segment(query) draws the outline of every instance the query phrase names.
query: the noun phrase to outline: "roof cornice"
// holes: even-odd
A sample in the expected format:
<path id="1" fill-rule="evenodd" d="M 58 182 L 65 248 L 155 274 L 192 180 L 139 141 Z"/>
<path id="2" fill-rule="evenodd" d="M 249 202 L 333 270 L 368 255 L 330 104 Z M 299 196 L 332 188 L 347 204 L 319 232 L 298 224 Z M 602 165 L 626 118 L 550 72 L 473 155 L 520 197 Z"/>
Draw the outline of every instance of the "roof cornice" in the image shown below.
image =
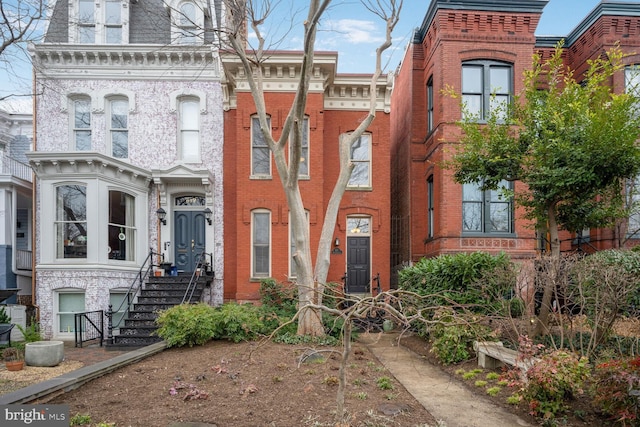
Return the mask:
<path id="1" fill-rule="evenodd" d="M 414 34 L 413 43 L 418 44 L 422 42 L 438 11 L 443 10 L 458 10 L 481 11 L 509 12 L 516 13 L 542 13 L 543 8 L 546 6 L 549 0 L 432 0 L 430 4 L 424 19 L 420 27 L 416 29 Z"/>
<path id="2" fill-rule="evenodd" d="M 565 44 L 568 48 L 574 43 L 600 18 L 604 16 L 627 16 L 640 17 L 640 2 L 626 2 L 602 0 L 569 34 L 565 39 Z"/>
<path id="3" fill-rule="evenodd" d="M 186 79 L 207 80 L 220 80 L 219 55 L 217 49 L 210 46 L 180 46 L 130 45 L 36 44 L 29 48 L 37 74 L 52 78 L 101 79 L 143 80 L 147 79 L 182 80 Z"/>

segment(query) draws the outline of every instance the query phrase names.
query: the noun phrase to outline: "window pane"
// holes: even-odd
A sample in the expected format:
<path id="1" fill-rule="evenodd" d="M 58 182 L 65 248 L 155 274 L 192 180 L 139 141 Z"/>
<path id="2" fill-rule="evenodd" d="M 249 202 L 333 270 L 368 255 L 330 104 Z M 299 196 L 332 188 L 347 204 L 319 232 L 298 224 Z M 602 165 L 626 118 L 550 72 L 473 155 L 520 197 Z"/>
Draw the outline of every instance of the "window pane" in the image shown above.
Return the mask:
<path id="1" fill-rule="evenodd" d="M 199 101 L 193 100 L 186 100 L 181 102 L 181 121 L 182 129 L 190 129 L 194 130 L 199 128 Z"/>
<path id="2" fill-rule="evenodd" d="M 182 160 L 194 161 L 198 161 L 200 157 L 199 147 L 200 149 L 199 138 L 200 134 L 199 129 L 199 100 L 195 99 L 182 99 L 180 105 L 180 135 L 181 143 L 180 152 Z"/>
<path id="3" fill-rule="evenodd" d="M 470 202 L 463 202 L 463 231 L 482 231 L 481 224 L 482 226 L 482 203 Z"/>
<path id="4" fill-rule="evenodd" d="M 119 191 L 109 191 L 109 212 L 108 227 L 109 249 L 109 259 L 126 260 L 130 261 L 134 260 L 135 246 L 135 199 L 132 195 Z"/>
<path id="5" fill-rule="evenodd" d="M 254 214 L 254 242 L 257 244 L 268 244 L 269 240 L 269 215 L 265 213 L 261 214 Z"/>
<path id="6" fill-rule="evenodd" d="M 463 186 L 463 201 L 482 201 L 482 192 L 479 185 L 475 183 L 464 183 Z"/>
<path id="7" fill-rule="evenodd" d="M 369 218 L 357 217 L 351 217 L 347 219 L 347 232 L 350 234 L 369 234 L 370 230 L 369 224 L 370 224 Z"/>
<path id="8" fill-rule="evenodd" d="M 61 186 L 56 189 L 56 236 L 57 258 L 86 258 L 86 242 L 87 238 L 86 223 L 86 187 L 82 186 Z"/>
<path id="9" fill-rule="evenodd" d="M 482 95 L 463 95 L 462 98 L 463 103 L 466 109 L 465 112 L 466 116 L 471 117 L 482 117 Z"/>
<path id="10" fill-rule="evenodd" d="M 490 108 L 491 112 L 497 115 L 499 119 L 506 119 L 508 107 L 509 99 L 509 95 L 495 95 L 490 97 Z"/>
<path id="11" fill-rule="evenodd" d="M 78 28 L 78 33 L 79 43 L 84 44 L 95 44 L 95 26 L 82 26 Z"/>
<path id="12" fill-rule="evenodd" d="M 60 293 L 58 296 L 58 315 L 59 327 L 58 332 L 63 333 L 71 333 L 75 332 L 75 322 L 73 313 L 84 312 L 85 310 L 85 298 L 84 293 Z"/>
<path id="13" fill-rule="evenodd" d="M 106 30 L 106 40 L 105 40 L 107 44 L 121 44 L 122 40 L 122 28 L 120 27 L 107 27 Z"/>
<path id="14" fill-rule="evenodd" d="M 491 203 L 490 212 L 490 231 L 495 232 L 510 232 L 509 221 L 509 203 Z"/>
<path id="15" fill-rule="evenodd" d="M 114 131 L 111 133 L 112 139 L 112 153 L 113 157 L 118 158 L 128 158 L 128 131 Z"/>
<path id="16" fill-rule="evenodd" d="M 179 20 L 181 26 L 194 26 L 196 22 L 196 9 L 194 3 L 183 3 L 180 8 L 180 15 Z"/>
<path id="17" fill-rule="evenodd" d="M 95 23 L 94 3 L 95 4 L 93 0 L 80 0 L 78 6 L 78 22 L 84 24 L 91 23 Z"/>
<path id="18" fill-rule="evenodd" d="M 74 101 L 74 127 L 78 129 L 85 129 L 90 128 L 91 123 L 90 100 L 88 99 L 79 99 Z"/>
<path id="19" fill-rule="evenodd" d="M 368 185 L 370 181 L 369 180 L 369 163 L 360 162 L 356 163 L 351 176 L 348 184 L 353 186 L 358 185 Z"/>
<path id="20" fill-rule="evenodd" d="M 91 131 L 76 131 L 75 135 L 76 139 L 76 145 L 75 150 L 80 151 L 87 151 L 91 150 Z"/>
<path id="21" fill-rule="evenodd" d="M 506 94 L 510 93 L 510 68 L 502 67 L 490 67 L 490 73 L 491 87 L 490 89 L 491 93 L 500 94 Z"/>
<path id="22" fill-rule="evenodd" d="M 269 257 L 270 220 L 270 213 L 253 213 L 253 271 L 252 273 L 254 277 L 263 276 L 267 276 L 269 273 L 269 266 L 270 262 Z"/>
<path id="23" fill-rule="evenodd" d="M 257 117 L 252 117 L 252 175 L 270 175 L 271 171 L 270 164 L 270 150 L 266 141 L 263 136 L 259 126 L 259 121 Z M 267 123 L 270 127 L 270 118 Z"/>
<path id="24" fill-rule="evenodd" d="M 462 71 L 462 91 L 465 93 L 482 93 L 483 82 L 482 75 L 482 67 L 474 66 L 463 66 Z"/>
<path id="25" fill-rule="evenodd" d="M 119 0 L 117 1 L 107 1 L 105 5 L 105 24 L 121 24 L 121 5 Z"/>
<path id="26" fill-rule="evenodd" d="M 351 152 L 351 160 L 368 160 L 369 154 L 368 137 L 362 136 L 352 145 Z"/>

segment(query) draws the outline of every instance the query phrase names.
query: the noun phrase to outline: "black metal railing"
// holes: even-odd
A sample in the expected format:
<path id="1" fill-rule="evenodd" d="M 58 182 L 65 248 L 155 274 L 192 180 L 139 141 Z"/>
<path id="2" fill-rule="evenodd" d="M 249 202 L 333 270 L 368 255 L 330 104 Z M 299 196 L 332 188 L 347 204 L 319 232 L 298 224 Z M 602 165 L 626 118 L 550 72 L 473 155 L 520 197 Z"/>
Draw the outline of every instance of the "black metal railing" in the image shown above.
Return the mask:
<path id="1" fill-rule="evenodd" d="M 112 303 L 109 305 L 107 313 L 107 340 L 109 344 L 113 344 L 113 330 L 119 327 L 122 320 L 126 318 L 131 309 L 136 297 L 142 288 L 145 281 L 150 274 L 154 266 L 159 266 L 164 260 L 162 255 L 150 250 L 149 253 L 127 291 L 124 295 L 122 301 L 114 311 Z M 119 313 L 118 320 L 114 325 L 113 318 L 115 313 Z M 156 256 L 156 263 L 152 262 Z"/>
<path id="2" fill-rule="evenodd" d="M 102 310 L 88 312 L 76 313 L 74 315 L 75 343 L 75 347 L 82 347 L 84 342 L 92 341 L 98 339 L 101 347 L 104 340 L 104 311 Z"/>
<path id="3" fill-rule="evenodd" d="M 200 275 L 209 273 L 209 269 L 213 264 L 213 254 L 209 253 L 201 252 L 197 257 L 197 262 L 182 300 L 182 303 L 190 302 L 193 295 L 197 286 L 198 279 L 200 278 Z M 215 275 L 215 273 L 212 269 L 211 274 Z"/>

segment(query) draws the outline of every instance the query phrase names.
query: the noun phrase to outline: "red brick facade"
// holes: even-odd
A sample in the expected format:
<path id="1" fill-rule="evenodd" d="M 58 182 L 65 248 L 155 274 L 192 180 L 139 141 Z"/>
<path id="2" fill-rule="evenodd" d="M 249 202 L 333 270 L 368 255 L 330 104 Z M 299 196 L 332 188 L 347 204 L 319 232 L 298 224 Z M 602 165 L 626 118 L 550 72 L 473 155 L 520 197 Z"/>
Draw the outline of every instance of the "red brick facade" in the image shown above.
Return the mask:
<path id="1" fill-rule="evenodd" d="M 539 242 L 531 224 L 522 218 L 522 209 L 515 208 L 512 232 L 501 235 L 489 233 L 464 233 L 462 223 L 462 186 L 454 182 L 451 171 L 442 168 L 442 162 L 450 157 L 460 138 L 460 131 L 456 123 L 461 117 L 460 100 L 441 93 L 449 87 L 459 95 L 462 91 L 462 65 L 467 61 L 490 61 L 511 66 L 513 94 L 523 90 L 522 74 L 531 66 L 533 54 L 539 52 L 548 57 L 561 37 L 535 37 L 535 31 L 547 1 L 533 0 L 482 2 L 466 0 L 432 0 L 421 28 L 417 30 L 397 74 L 392 98 L 391 131 L 393 167 L 392 174 L 392 267 L 445 253 L 482 250 L 493 252 L 503 251 L 518 259 L 534 257 L 539 251 Z M 623 50 L 631 55 L 625 59 L 629 65 L 640 63 L 640 47 L 640 4 L 600 3 L 565 40 L 565 58 L 568 66 L 580 73 L 585 71 L 588 61 L 619 43 Z M 615 230 L 591 230 L 590 237 L 594 248 L 616 247 Z M 620 73 L 613 83 L 617 91 L 624 91 L 624 74 Z M 562 250 L 571 250 L 572 238 L 565 234 Z M 433 103 L 430 108 L 427 93 L 428 82 L 432 82 Z M 429 198 L 432 197 L 433 220 L 430 225 L 428 214 Z M 427 186 L 432 179 L 433 192 L 430 197 Z M 428 128 L 429 111 L 432 111 L 432 127 Z M 519 192 L 522 184 L 516 184 L 515 191 Z"/>
<path id="2" fill-rule="evenodd" d="M 284 191 L 272 158 L 270 177 L 259 179 L 251 176 L 251 117 L 257 112 L 251 95 L 238 77 L 238 65 L 232 57 L 223 57 L 225 74 L 234 76 L 234 83 L 229 85 L 229 105 L 225 112 L 224 185 L 225 227 L 225 261 L 224 300 L 250 301 L 259 299 L 260 277 L 252 277 L 252 212 L 259 209 L 270 213 L 271 223 L 270 246 L 270 277 L 279 282 L 289 282 L 290 244 L 289 214 Z M 335 75 L 337 55 L 333 53 L 317 53 L 317 62 L 321 63 L 318 73 L 312 82 L 305 113 L 309 122 L 309 148 L 308 161 L 309 177 L 299 180 L 304 206 L 308 210 L 312 257 L 314 262 L 327 204 L 339 173 L 338 150 L 338 138 L 341 133 L 353 131 L 368 111 L 368 83 L 371 76 Z M 380 87 L 379 105 L 386 105 L 387 112 L 380 110 L 368 131 L 371 136 L 371 188 L 346 191 L 341 204 L 334 235 L 340 242 L 332 254 L 328 281 L 341 282 L 347 268 L 347 237 L 346 221 L 349 216 L 369 217 L 371 223 L 369 268 L 372 280 L 379 271 L 381 287 L 389 289 L 390 201 L 390 136 L 388 106 L 388 85 L 384 82 Z M 266 109 L 271 118 L 272 135 L 277 139 L 281 134 L 283 124 L 291 106 L 298 77 L 301 55 L 294 52 L 275 52 L 266 67 L 270 67 L 265 86 Z"/>

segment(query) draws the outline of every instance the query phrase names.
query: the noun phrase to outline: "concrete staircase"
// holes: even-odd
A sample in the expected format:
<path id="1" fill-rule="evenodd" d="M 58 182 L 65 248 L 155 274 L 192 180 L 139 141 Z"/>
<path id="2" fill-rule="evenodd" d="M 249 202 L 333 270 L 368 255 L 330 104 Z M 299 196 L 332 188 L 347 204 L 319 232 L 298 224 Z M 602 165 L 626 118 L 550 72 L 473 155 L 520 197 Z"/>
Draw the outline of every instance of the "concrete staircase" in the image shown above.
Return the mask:
<path id="1" fill-rule="evenodd" d="M 155 322 L 159 311 L 181 304 L 192 275 L 179 275 L 176 276 L 150 277 L 138 296 L 136 301 L 124 321 L 124 325 L 119 327 L 119 334 L 114 336 L 113 344 L 107 340 L 107 347 L 115 349 L 143 347 L 161 341 L 161 338 L 153 334 L 158 328 Z M 205 275 L 198 278 L 193 294 L 188 302 L 193 303 L 199 302 L 204 288 L 212 281 L 214 277 Z"/>

